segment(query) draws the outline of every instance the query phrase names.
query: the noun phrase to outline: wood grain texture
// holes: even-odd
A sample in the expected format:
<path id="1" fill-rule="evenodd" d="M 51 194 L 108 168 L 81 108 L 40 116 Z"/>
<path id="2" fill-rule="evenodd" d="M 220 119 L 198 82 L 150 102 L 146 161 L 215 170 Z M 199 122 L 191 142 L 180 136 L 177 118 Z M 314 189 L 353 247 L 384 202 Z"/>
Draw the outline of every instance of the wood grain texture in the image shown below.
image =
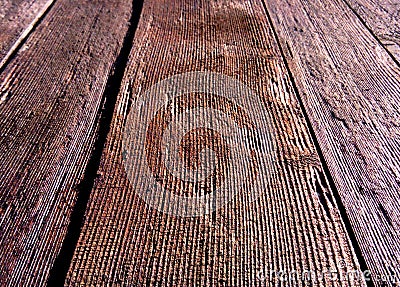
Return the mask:
<path id="1" fill-rule="evenodd" d="M 0 89 L 1 93 L 0 112 L 0 286 L 43 286 L 65 235 L 71 213 L 77 194 L 77 186 L 81 180 L 96 137 L 96 129 L 100 108 L 104 101 L 103 94 L 107 80 L 123 42 L 131 9 L 131 5 L 125 1 L 91 1 L 59 0 L 52 8 L 21 49 L 0 75 Z"/>
<path id="2" fill-rule="evenodd" d="M 346 0 L 347 2 L 353 10 L 371 30 L 400 64 L 400 2 L 395 0 Z"/>
<path id="3" fill-rule="evenodd" d="M 367 264 L 378 286 L 386 286 L 384 281 L 391 276 L 397 276 L 396 282 L 400 277 L 400 223 L 399 219 L 400 209 L 399 192 L 400 180 L 400 120 L 399 108 L 400 96 L 400 72 L 399 67 L 343 1 L 325 1 L 303 0 L 290 1 L 280 0 L 273 4 L 265 1 L 280 42 L 299 91 L 300 96 L 314 129 L 326 161 L 349 217 Z"/>
<path id="4" fill-rule="evenodd" d="M 310 283 L 295 281 L 282 283 L 268 272 L 272 271 L 289 270 L 321 272 L 328 269 L 359 270 L 359 266 L 313 143 L 303 115 L 261 2 L 217 1 L 155 1 L 145 1 L 121 90 L 119 95 L 94 188 L 91 195 L 82 232 L 65 282 L 66 286 L 274 286 L 282 284 L 297 286 Z M 123 165 L 122 134 L 129 110 L 137 101 L 137 93 L 170 76 L 191 71 L 213 71 L 239 79 L 255 91 L 273 122 L 271 124 L 276 134 L 277 156 L 272 166 L 260 166 L 263 181 L 262 194 L 255 202 L 249 202 L 249 196 L 245 191 L 223 208 L 214 213 L 193 218 L 185 218 L 163 214 L 151 208 L 135 193 L 143 174 L 144 166 L 134 166 L 137 182 L 129 182 Z M 364 286 L 364 282 L 334 282 L 326 281 L 313 282 L 312 286 Z M 194 140 L 193 145 L 203 144 L 200 138 Z"/>
<path id="5" fill-rule="evenodd" d="M 6 62 L 28 35 L 36 24 L 48 10 L 55 0 L 19 0 L 15 1 L 7 0 L 1 0 L 0 3 L 0 70 Z"/>

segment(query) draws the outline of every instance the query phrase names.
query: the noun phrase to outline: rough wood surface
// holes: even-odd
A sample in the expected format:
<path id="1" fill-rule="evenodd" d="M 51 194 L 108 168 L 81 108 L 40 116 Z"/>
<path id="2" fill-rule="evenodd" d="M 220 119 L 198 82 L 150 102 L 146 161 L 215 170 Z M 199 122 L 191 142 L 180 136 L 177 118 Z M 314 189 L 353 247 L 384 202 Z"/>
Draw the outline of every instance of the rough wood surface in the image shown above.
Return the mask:
<path id="1" fill-rule="evenodd" d="M 396 59 L 399 64 L 400 62 L 400 2 L 397 0 L 347 0 L 347 2 L 353 10 L 360 18 L 371 30 L 388 50 Z"/>
<path id="2" fill-rule="evenodd" d="M 96 128 L 106 83 L 114 62 L 121 48 L 128 25 L 131 4 L 126 1 L 111 0 L 101 1 L 91 1 L 59 0 L 53 7 L 0 75 L 0 221 L 0 286 L 44 286 L 51 267 L 66 233 L 70 215 L 77 195 L 77 187 L 82 178 L 84 169 L 89 159 L 96 135 Z"/>
<path id="3" fill-rule="evenodd" d="M 284 270 L 313 271 L 320 274 L 329 268 L 347 271 L 360 269 L 316 150 L 261 2 L 218 1 L 145 1 L 128 66 L 118 98 L 94 188 L 91 195 L 82 232 L 75 251 L 65 285 L 72 286 L 273 286 L 280 284 L 295 286 L 308 283 L 296 281 L 282 283 L 268 272 Z M 260 197 L 249 203 L 249 195 L 244 192 L 233 199 L 228 205 L 214 213 L 192 218 L 187 218 L 163 214 L 149 207 L 137 194 L 145 167 L 139 165 L 132 167 L 138 181 L 129 182 L 123 165 L 122 134 L 129 110 L 136 104 L 136 94 L 167 77 L 190 71 L 214 71 L 239 79 L 255 91 L 272 120 L 271 125 L 276 135 L 276 157 L 272 166 L 261 165 L 259 169 L 263 179 Z M 312 286 L 364 286 L 364 282 L 333 282 L 327 280 L 313 283 Z M 203 144 L 200 137 L 191 140 L 194 146 Z M 172 181 L 172 190 L 180 187 Z M 254 114 L 264 112 L 253 109 Z M 190 99 L 184 105 L 193 104 Z M 154 133 L 156 139 L 160 134 Z"/>
<path id="4" fill-rule="evenodd" d="M 399 159 L 400 155 L 400 72 L 399 67 L 344 2 L 339 0 L 329 1 L 299 0 L 294 1 L 278 0 L 273 3 L 265 2 L 303 103 L 315 132 L 330 171 L 352 225 L 366 262 L 377 284 L 391 284 L 384 281 L 396 276 L 397 283 L 400 279 L 400 219 L 400 199 L 399 195 L 400 177 Z"/>
<path id="5" fill-rule="evenodd" d="M 19 46 L 26 38 L 36 24 L 44 15 L 53 4 L 54 0 L 19 0 L 15 1 L 7 0 L 1 0 L 0 3 L 0 70 L 6 62 Z"/>

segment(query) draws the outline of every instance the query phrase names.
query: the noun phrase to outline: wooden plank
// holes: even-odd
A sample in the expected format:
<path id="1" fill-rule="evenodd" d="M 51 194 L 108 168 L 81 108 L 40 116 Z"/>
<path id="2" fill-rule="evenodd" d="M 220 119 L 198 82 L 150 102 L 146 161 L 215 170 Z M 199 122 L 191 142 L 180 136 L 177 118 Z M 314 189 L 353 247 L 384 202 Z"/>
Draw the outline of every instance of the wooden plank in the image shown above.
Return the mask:
<path id="1" fill-rule="evenodd" d="M 304 106 L 322 150 L 323 154 L 348 215 L 368 266 L 378 286 L 393 277 L 397 282 L 400 277 L 400 231 L 399 177 L 400 173 L 399 159 L 400 128 L 399 130 L 400 74 L 399 67 L 344 2 L 338 0 L 326 1 L 302 0 L 290 1 L 280 0 L 273 4 L 265 2 Z"/>
<path id="2" fill-rule="evenodd" d="M 399 64 L 400 62 L 400 5 L 399 1 L 393 0 L 347 0 L 347 3 L 351 8 L 361 19 L 365 24 L 377 37 L 380 41 L 394 57 Z"/>
<path id="3" fill-rule="evenodd" d="M 105 100 L 103 95 L 108 77 L 122 45 L 127 30 L 131 4 L 121 0 L 93 1 L 59 0 L 53 7 L 0 75 L 1 100 L 0 105 L 0 276 L 0 286 L 44 286 L 67 229 L 72 208 L 75 202 L 85 167 L 88 162 L 97 133 L 96 129 L 101 107 Z"/>
<path id="4" fill-rule="evenodd" d="M 300 279 L 282 283 L 278 275 L 270 272 L 310 271 L 323 277 L 323 270 L 359 271 L 359 265 L 313 142 L 280 53 L 260 1 L 243 2 L 232 0 L 222 2 L 212 1 L 150 1 L 145 1 L 125 76 L 121 87 L 94 188 L 91 194 L 84 224 L 65 283 L 68 286 L 217 286 L 275 286 L 280 283 L 295 286 L 305 283 Z M 175 213 L 169 215 L 147 205 L 154 202 L 147 195 L 150 189 L 145 188 L 146 166 L 141 164 L 145 159 L 143 154 L 138 156 L 136 165 L 125 167 L 133 151 L 124 149 L 122 143 L 124 123 L 142 124 L 154 117 L 147 112 L 154 109 L 157 102 L 136 110 L 138 104 L 145 103 L 153 97 L 146 96 L 141 103 L 136 95 L 162 80 L 174 75 L 191 71 L 212 71 L 238 79 L 254 90 L 257 97 L 247 103 L 249 114 L 257 118 L 256 126 L 271 126 L 276 142 L 276 157 L 270 166 L 258 159 L 260 177 L 220 209 L 194 217 L 182 217 Z M 159 182 L 158 187 L 170 187 L 166 193 L 185 191 L 185 182 L 172 180 L 160 161 L 160 156 L 154 149 L 169 120 L 172 95 L 164 95 L 166 103 L 148 129 L 132 130 L 132 137 L 128 137 L 127 143 L 136 143 L 144 131 L 148 130 L 147 160 Z M 188 98 L 179 98 L 178 104 L 183 110 L 208 104 L 224 113 L 231 113 L 224 101 L 220 106 L 217 97 L 209 101 L 196 101 L 196 95 L 189 94 Z M 194 148 L 207 143 L 209 134 L 196 134 L 197 130 L 189 137 Z M 335 286 L 340 283 L 326 280 L 313 282 L 311 286 Z M 161 207 L 164 211 L 175 212 L 183 210 L 166 202 Z M 340 286 L 365 286 L 363 281 L 349 282 L 345 277 Z M 197 160 L 190 152 L 182 156 L 191 164 Z M 217 150 L 225 145 L 216 140 L 209 147 Z M 233 183 L 244 179 L 238 174 L 230 174 Z M 206 114 L 200 112 L 195 119 L 208 121 Z M 129 111 L 140 119 L 130 123 Z M 206 191 L 212 193 L 217 189 L 205 185 Z M 256 154 L 268 151 L 264 144 Z M 255 200 L 250 192 L 261 193 Z M 262 102 L 261 108 L 257 110 L 257 100 Z M 219 169 L 228 169 L 226 162 Z"/>
<path id="5" fill-rule="evenodd" d="M 29 34 L 50 8 L 53 4 L 55 0 L 20 0 L 14 1 L 6 0 L 2 0 L 0 4 L 0 70 L 23 42 Z"/>

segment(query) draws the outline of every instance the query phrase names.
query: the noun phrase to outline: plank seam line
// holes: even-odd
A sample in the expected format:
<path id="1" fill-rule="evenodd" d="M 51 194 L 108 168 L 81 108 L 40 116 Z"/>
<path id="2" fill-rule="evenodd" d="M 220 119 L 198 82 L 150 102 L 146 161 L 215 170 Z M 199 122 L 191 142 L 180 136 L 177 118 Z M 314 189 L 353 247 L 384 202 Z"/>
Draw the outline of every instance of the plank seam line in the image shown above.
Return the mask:
<path id="1" fill-rule="evenodd" d="M 64 286 L 69 268 L 71 264 L 85 220 L 85 214 L 89 201 L 91 192 L 94 187 L 108 135 L 111 129 L 111 125 L 117 100 L 117 97 L 121 89 L 122 82 L 132 48 L 135 34 L 141 13 L 143 4 L 143 0 L 132 0 L 131 15 L 128 24 L 128 29 L 125 35 L 121 49 L 114 63 L 102 97 L 101 108 L 98 113 L 96 121 L 96 138 L 90 158 L 85 168 L 83 179 L 77 186 L 77 198 L 70 217 L 70 222 L 68 226 L 66 235 L 64 239 L 60 250 L 50 271 L 47 283 L 48 287 Z"/>
<path id="2" fill-rule="evenodd" d="M 267 18 L 281 54 L 282 58 L 295 92 L 298 101 L 303 114 L 306 121 L 307 127 L 310 133 L 313 142 L 316 149 L 321 162 L 322 167 L 327 178 L 330 186 L 342 219 L 356 256 L 359 262 L 362 271 L 369 270 L 366 263 L 356 237 L 350 221 L 343 203 L 339 193 L 322 152 L 322 150 L 320 146 L 303 102 L 301 98 L 300 93 L 295 83 L 294 77 L 289 67 L 289 64 L 287 60 L 282 47 L 277 33 L 270 14 L 264 0 L 262 2 Z M 367 286 L 374 287 L 373 279 L 367 282 L 366 280 Z"/>
<path id="3" fill-rule="evenodd" d="M 1 61 L 0 64 L 0 73 L 2 73 L 6 67 L 16 55 L 21 48 L 25 43 L 31 34 L 35 31 L 37 27 L 43 20 L 48 13 L 54 5 L 57 0 L 49 0 L 39 13 L 37 15 L 35 18 L 23 32 L 18 38 L 8 52 Z"/>
<path id="4" fill-rule="evenodd" d="M 356 16 L 358 19 L 369 32 L 373 37 L 379 44 L 388 54 L 393 61 L 400 67 L 400 63 L 396 58 L 387 48 L 381 41 L 378 37 L 373 31 L 367 24 L 364 20 L 350 4 L 347 0 L 343 0 L 343 1 L 348 7 Z"/>

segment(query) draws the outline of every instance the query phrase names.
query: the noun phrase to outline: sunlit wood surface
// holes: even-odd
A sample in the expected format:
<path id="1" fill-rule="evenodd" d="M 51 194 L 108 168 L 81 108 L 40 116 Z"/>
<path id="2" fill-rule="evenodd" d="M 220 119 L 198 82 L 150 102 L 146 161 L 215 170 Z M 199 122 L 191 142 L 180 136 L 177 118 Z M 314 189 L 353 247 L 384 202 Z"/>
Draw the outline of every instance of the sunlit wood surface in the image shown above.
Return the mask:
<path id="1" fill-rule="evenodd" d="M 400 286 L 400 106 L 400 4 L 393 0 L 276 0 L 272 1 L 206 0 L 137 1 L 109 0 L 80 1 L 76 0 L 0 0 L 0 286 Z M 135 161 L 124 149 L 124 132 L 131 119 L 128 113 L 140 113 L 133 124 L 150 121 L 143 155 L 156 182 L 165 192 L 188 196 L 214 194 L 225 180 L 235 187 L 244 182 L 238 193 L 220 208 L 188 217 L 154 207 L 144 197 L 147 170 L 140 155 Z M 239 81 L 252 91 L 252 98 L 238 105 L 222 96 L 190 93 L 176 99 L 166 93 L 165 102 L 154 116 L 151 106 L 136 110 L 148 90 L 169 77 L 191 72 L 213 73 Z M 188 123 L 194 127 L 183 142 L 180 157 L 188 169 L 200 166 L 199 153 L 205 147 L 215 150 L 216 158 L 205 158 L 205 166 L 216 160 L 213 176 L 198 184 L 176 178 L 163 163 L 162 138 L 167 127 L 179 113 L 196 108 L 201 110 Z M 196 128 L 196 122 L 209 121 L 206 110 L 217 110 L 233 119 L 242 127 L 270 132 L 271 146 L 250 138 L 252 177 L 245 177 L 240 169 L 229 172 L 232 151 L 217 131 L 225 126 L 214 121 L 212 129 Z M 298 275 L 309 270 L 321 278 L 284 280 L 291 271 Z M 134 145 L 141 145 L 139 131 L 128 139 Z M 330 279 L 326 271 L 340 271 L 343 278 Z M 352 274 L 363 273 L 366 277 L 355 278 Z M 238 136 L 232 143 L 240 145 Z"/>

